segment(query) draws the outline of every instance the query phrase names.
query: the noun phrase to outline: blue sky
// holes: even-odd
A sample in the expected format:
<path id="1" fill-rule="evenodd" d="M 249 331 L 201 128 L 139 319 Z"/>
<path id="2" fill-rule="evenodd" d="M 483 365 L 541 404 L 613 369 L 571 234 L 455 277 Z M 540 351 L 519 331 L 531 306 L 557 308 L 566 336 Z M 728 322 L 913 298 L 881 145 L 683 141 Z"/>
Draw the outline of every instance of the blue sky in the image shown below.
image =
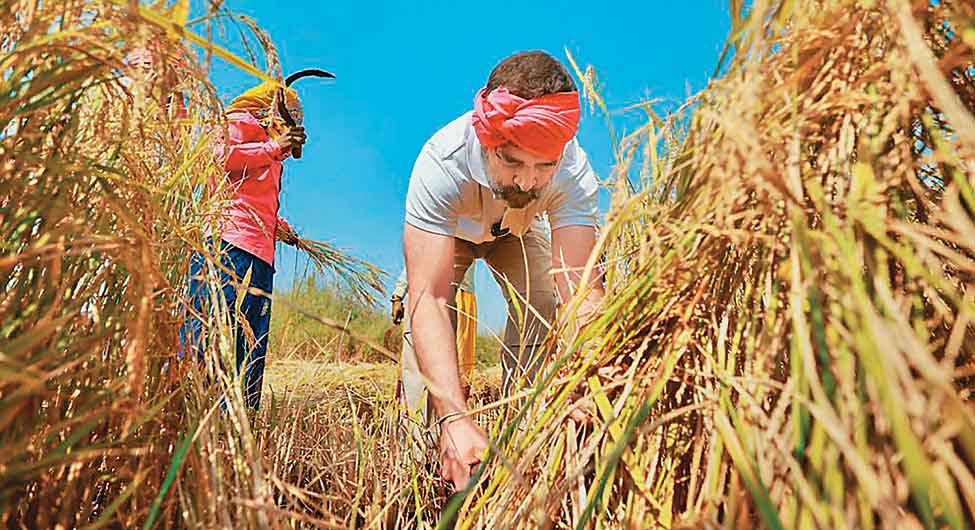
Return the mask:
<path id="1" fill-rule="evenodd" d="M 650 98 L 662 98 L 670 108 L 706 85 L 731 25 L 726 0 L 623 2 L 431 2 L 302 2 L 284 3 L 250 0 L 229 0 L 227 9 L 253 18 L 271 34 L 286 73 L 310 66 L 334 71 L 338 81 L 327 85 L 309 79 L 295 85 L 303 101 L 308 140 L 301 160 L 286 162 L 281 212 L 304 237 L 329 240 L 397 275 L 402 265 L 402 228 L 405 198 L 411 166 L 423 142 L 440 127 L 470 108 L 472 99 L 495 64 L 515 51 L 542 49 L 564 60 L 566 47 L 581 65 L 592 64 L 603 86 L 603 95 L 612 110 Z M 597 172 L 605 179 L 612 171 L 611 139 L 605 116 L 584 114 L 578 137 Z M 499 290 L 482 263 L 475 274 L 481 323 L 498 330 L 504 323 L 504 305 Z M 256 83 L 254 78 L 216 59 L 211 76 L 224 102 Z M 279 292 L 306 269 L 305 261 L 287 247 L 279 254 L 275 287 Z M 234 32 L 216 39 L 233 50 L 241 51 Z"/>

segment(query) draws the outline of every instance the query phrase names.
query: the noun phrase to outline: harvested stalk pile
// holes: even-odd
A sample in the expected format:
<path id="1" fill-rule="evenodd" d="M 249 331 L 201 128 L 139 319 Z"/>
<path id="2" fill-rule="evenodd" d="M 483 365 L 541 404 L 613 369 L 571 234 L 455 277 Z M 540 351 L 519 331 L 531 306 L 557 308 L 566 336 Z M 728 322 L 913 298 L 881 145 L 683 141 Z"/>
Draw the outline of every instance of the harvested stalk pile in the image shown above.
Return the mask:
<path id="1" fill-rule="evenodd" d="M 509 422 L 494 425 L 502 458 L 493 458 L 480 486 L 463 502 L 461 528 L 503 528 L 511 526 L 625 528 L 726 526 L 744 528 L 970 528 L 975 516 L 975 328 L 975 192 L 975 7 L 971 2 L 809 1 L 753 3 L 746 17 L 733 1 L 735 20 L 722 74 L 675 115 L 652 119 L 620 143 L 619 186 L 601 238 L 608 298 L 601 317 L 577 334 L 563 333 L 562 354 L 549 375 L 572 378 L 569 384 L 548 384 Z M 593 399 L 598 420 L 579 430 L 566 418 L 577 384 Z"/>
<path id="2" fill-rule="evenodd" d="M 254 74 L 261 70 L 200 38 L 216 22 L 233 16 L 214 7 L 187 32 L 189 2 L 155 2 L 151 7 L 123 1 L 93 0 L 82 2 L 6 2 L 0 13 L 0 132 L 0 350 L 0 527 L 9 528 L 281 527 L 293 518 L 279 488 L 243 410 L 239 386 L 220 366 L 233 366 L 231 347 L 220 338 L 205 346 L 205 365 L 177 359 L 179 326 L 187 315 L 183 290 L 192 249 L 203 249 L 211 218 L 228 195 L 209 186 L 224 176 L 212 153 L 224 123 L 223 110 L 191 43 L 217 54 Z M 376 268 L 332 251 L 316 261 L 358 279 L 358 293 L 377 285 Z M 225 313 L 210 316 L 209 325 L 229 335 Z M 270 38 L 244 18 L 234 17 L 266 45 Z M 267 47 L 267 70 L 280 76 L 272 48 Z M 218 409 L 219 395 L 225 394 L 226 412 Z"/>

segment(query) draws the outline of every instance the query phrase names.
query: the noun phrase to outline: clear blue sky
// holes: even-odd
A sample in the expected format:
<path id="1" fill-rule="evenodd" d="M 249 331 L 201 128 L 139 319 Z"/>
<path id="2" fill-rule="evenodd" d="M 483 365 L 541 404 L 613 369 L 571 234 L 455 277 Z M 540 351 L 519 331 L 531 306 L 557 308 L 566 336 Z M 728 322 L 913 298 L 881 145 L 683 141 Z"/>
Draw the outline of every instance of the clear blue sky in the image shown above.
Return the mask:
<path id="1" fill-rule="evenodd" d="M 338 80 L 328 86 L 309 79 L 296 85 L 304 106 L 308 140 L 301 160 L 286 162 L 281 212 L 304 237 L 327 240 L 375 263 L 395 276 L 402 266 L 401 240 L 405 198 L 411 166 L 422 144 L 437 129 L 470 108 L 473 97 L 496 62 L 517 51 L 542 49 L 564 60 L 567 47 L 581 65 L 593 64 L 602 84 L 606 101 L 614 110 L 650 97 L 662 98 L 672 106 L 706 85 L 731 25 L 726 0 L 618 2 L 450 2 L 442 1 L 365 2 L 273 2 L 250 0 L 229 0 L 226 4 L 231 11 L 250 16 L 272 35 L 286 74 L 305 67 L 320 67 L 336 73 Z M 602 115 L 583 115 L 579 138 L 597 172 L 605 179 L 612 171 L 611 137 Z M 499 290 L 482 263 L 476 276 L 481 323 L 498 330 L 504 323 L 504 305 Z M 255 83 L 255 79 L 216 59 L 212 78 L 224 102 Z M 305 260 L 286 247 L 279 256 L 275 286 L 279 292 L 306 268 Z M 216 39 L 237 52 L 235 33 Z"/>

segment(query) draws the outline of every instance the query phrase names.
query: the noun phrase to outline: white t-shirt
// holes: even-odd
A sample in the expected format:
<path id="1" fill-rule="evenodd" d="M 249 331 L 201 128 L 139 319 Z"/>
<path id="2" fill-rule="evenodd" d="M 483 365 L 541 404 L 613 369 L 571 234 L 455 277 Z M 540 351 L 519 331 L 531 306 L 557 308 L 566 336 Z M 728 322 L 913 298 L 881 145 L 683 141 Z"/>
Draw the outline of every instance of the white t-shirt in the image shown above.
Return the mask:
<path id="1" fill-rule="evenodd" d="M 472 124 L 472 112 L 468 112 L 450 123 L 433 135 L 422 148 L 413 168 L 406 200 L 406 223 L 425 231 L 457 237 L 477 244 L 492 240 L 491 226 L 501 219 L 501 227 L 521 236 L 546 213 L 552 230 L 572 225 L 597 226 L 598 216 L 597 198 L 598 180 L 577 140 L 573 139 L 565 147 L 561 161 L 551 181 L 540 192 L 539 198 L 521 210 L 509 208 L 502 200 L 494 197 L 485 169 L 480 145 Z"/>

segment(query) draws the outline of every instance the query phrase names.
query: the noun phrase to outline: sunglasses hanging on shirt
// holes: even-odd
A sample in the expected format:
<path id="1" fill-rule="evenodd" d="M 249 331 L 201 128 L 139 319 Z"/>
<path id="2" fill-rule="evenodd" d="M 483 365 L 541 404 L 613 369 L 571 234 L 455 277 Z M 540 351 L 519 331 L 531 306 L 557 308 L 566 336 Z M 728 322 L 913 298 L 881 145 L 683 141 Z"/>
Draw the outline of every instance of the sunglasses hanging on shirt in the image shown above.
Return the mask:
<path id="1" fill-rule="evenodd" d="M 491 235 L 496 238 L 504 236 L 510 233 L 510 229 L 506 227 L 502 228 L 502 223 L 501 219 L 491 226 Z"/>

